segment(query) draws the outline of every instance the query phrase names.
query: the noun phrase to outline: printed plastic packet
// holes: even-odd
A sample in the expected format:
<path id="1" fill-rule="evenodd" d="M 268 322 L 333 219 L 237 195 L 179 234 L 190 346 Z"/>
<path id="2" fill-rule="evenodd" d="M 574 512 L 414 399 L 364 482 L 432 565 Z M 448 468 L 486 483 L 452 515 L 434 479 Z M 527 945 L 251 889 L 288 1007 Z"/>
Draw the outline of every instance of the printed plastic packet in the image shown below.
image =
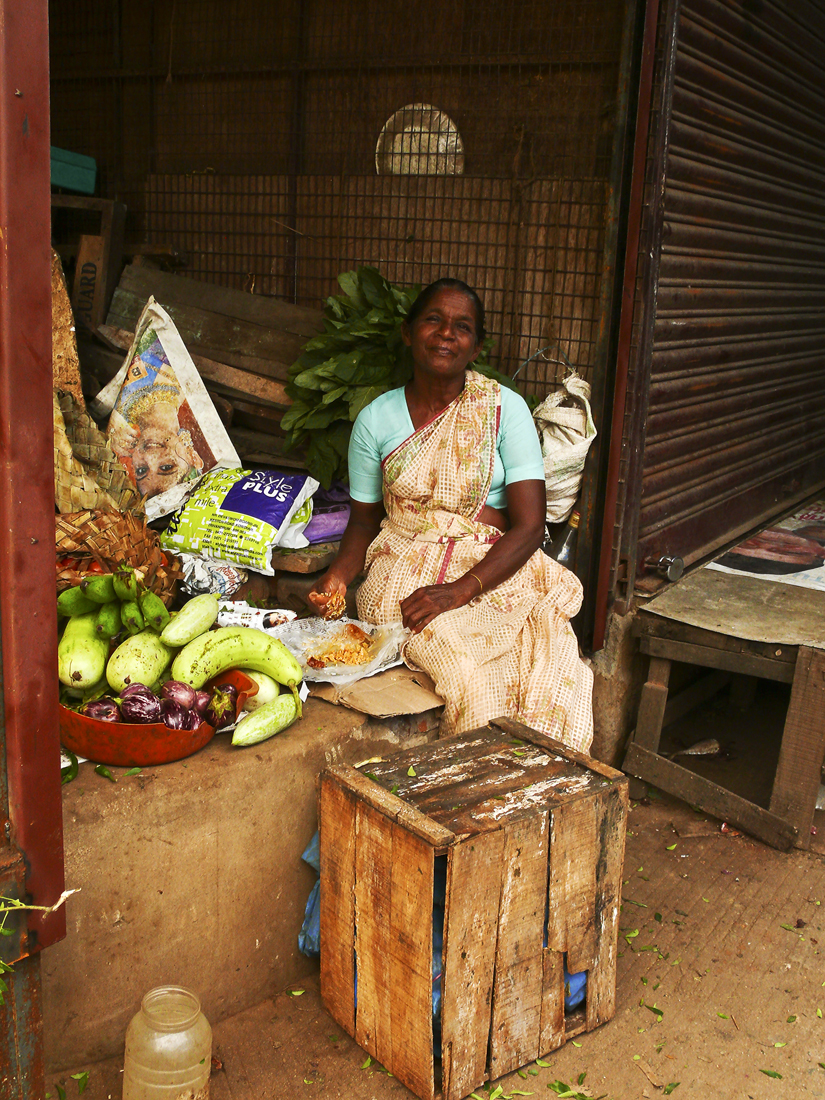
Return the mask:
<path id="1" fill-rule="evenodd" d="M 286 609 L 266 609 L 254 607 L 242 601 L 220 602 L 217 622 L 219 626 L 242 626 L 254 628 L 277 637 L 275 629 L 298 618 L 296 612 Z"/>
<path id="2" fill-rule="evenodd" d="M 187 552 L 217 561 L 255 570 L 266 575 L 274 575 L 270 554 L 274 547 L 299 548 L 309 545 L 303 533 L 312 515 L 312 495 L 320 484 L 315 479 L 298 472 L 235 470 L 225 470 L 206 474 L 192 491 L 184 507 L 173 516 L 161 537 L 163 547 L 176 553 Z"/>

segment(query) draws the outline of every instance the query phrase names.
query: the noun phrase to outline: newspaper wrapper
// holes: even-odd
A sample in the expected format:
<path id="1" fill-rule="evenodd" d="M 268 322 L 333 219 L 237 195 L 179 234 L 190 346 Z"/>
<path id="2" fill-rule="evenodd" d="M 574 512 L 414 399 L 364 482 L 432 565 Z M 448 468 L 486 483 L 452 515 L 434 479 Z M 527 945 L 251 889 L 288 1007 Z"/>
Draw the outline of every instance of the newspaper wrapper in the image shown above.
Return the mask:
<path id="1" fill-rule="evenodd" d="M 184 592 L 193 595 L 212 593 L 220 597 L 230 597 L 248 580 L 248 570 L 226 563 L 220 563 L 192 554 L 179 554 L 183 575 L 182 588 Z"/>
<path id="2" fill-rule="evenodd" d="M 296 619 L 274 630 L 274 635 L 280 639 L 294 655 L 301 666 L 306 681 L 324 681 L 340 685 L 352 683 L 403 663 L 401 648 L 411 633 L 400 622 L 381 626 L 346 618 L 330 621 L 319 618 Z M 369 662 L 358 665 L 329 665 L 318 670 L 308 665 L 307 658 L 322 649 L 325 644 L 335 639 L 343 628 L 352 622 L 372 637 L 371 656 Z"/>
<path id="3" fill-rule="evenodd" d="M 96 418 L 109 417 L 107 433 L 110 445 L 126 468 L 139 493 L 146 496 L 145 512 L 149 522 L 180 508 L 193 482 L 211 470 L 240 467 L 240 460 L 196 368 L 170 316 L 151 296 L 139 319 L 132 345 L 120 371 L 97 396 L 91 407 Z"/>
<path id="4" fill-rule="evenodd" d="M 273 636 L 279 637 L 278 628 L 296 619 L 297 615 L 294 611 L 286 609 L 263 609 L 252 606 L 242 601 L 237 602 L 220 602 L 217 622 L 220 627 L 241 626 L 255 628 Z"/>

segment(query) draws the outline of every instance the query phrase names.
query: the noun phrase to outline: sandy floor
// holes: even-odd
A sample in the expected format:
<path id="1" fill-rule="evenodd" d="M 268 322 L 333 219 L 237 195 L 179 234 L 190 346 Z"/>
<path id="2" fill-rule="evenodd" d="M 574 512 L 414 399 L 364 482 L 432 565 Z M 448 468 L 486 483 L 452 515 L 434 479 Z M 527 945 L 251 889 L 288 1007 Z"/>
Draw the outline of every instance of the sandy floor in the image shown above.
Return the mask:
<path id="1" fill-rule="evenodd" d="M 825 1098 L 825 861 L 819 854 L 779 853 L 745 836 L 721 830 L 720 824 L 677 801 L 655 795 L 632 809 L 629 822 L 618 970 L 617 1011 L 614 1020 L 534 1064 L 476 1092 L 484 1099 L 501 1084 L 504 1096 L 555 1096 L 561 1081 L 582 1095 L 623 1100 L 672 1095 L 678 1100 L 759 1100 Z M 315 982 L 305 982 L 299 996 L 283 994 L 214 1027 L 214 1052 L 221 1065 L 212 1075 L 211 1100 L 273 1100 L 300 1096 L 309 1100 L 380 1100 L 413 1095 L 379 1068 L 333 1023 L 322 1007 Z M 115 1061 L 74 1068 L 73 1073 L 89 1072 L 84 1100 L 121 1100 L 121 1063 Z M 79 1095 L 80 1082 L 65 1071 L 48 1083 L 53 1100 L 60 1082 L 69 1098 Z"/>

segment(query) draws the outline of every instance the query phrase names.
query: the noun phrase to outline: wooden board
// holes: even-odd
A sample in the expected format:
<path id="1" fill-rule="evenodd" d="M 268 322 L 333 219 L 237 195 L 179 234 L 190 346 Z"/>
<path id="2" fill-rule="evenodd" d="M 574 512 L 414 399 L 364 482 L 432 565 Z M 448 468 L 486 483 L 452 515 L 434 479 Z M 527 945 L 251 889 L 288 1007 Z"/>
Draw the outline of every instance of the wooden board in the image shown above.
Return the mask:
<path id="1" fill-rule="evenodd" d="M 562 804 L 553 808 L 550 814 L 547 943 L 549 949 L 567 954 L 567 967 L 570 974 L 589 970 L 595 956 L 596 944 L 595 910 L 596 865 L 599 854 L 596 829 L 595 798 Z"/>
<path id="2" fill-rule="evenodd" d="M 491 1018 L 491 994 L 495 962 L 496 938 L 501 890 L 504 833 L 500 830 L 473 837 L 449 850 L 445 923 L 442 1016 L 442 1089 L 445 1100 L 461 1100 L 487 1078 L 486 1067 Z"/>
<path id="3" fill-rule="evenodd" d="M 398 825 L 392 826 L 391 906 L 389 934 L 391 1057 L 392 1071 L 397 1078 L 423 1100 L 432 1100 L 435 1092 L 433 1040 L 432 992 L 434 852 L 432 846 Z"/>
<path id="4" fill-rule="evenodd" d="M 598 795 L 594 804 L 597 844 L 594 918 L 595 922 L 595 951 L 589 967 L 586 1001 L 587 1030 L 590 1030 L 612 1018 L 615 1013 L 616 987 L 617 948 L 626 834 L 626 824 L 629 799 L 627 786 L 616 786 Z"/>
<path id="5" fill-rule="evenodd" d="M 165 272 L 142 265 L 129 265 L 124 268 L 120 280 L 120 286 L 145 300 L 152 294 L 159 301 L 167 300 L 178 304 L 196 306 L 221 315 L 292 332 L 308 339 L 321 331 L 321 311 L 264 295 L 246 293 L 235 289 Z"/>
<path id="6" fill-rule="evenodd" d="M 297 359 L 306 341 L 305 337 L 215 313 L 194 305 L 179 304 L 160 300 L 160 304 L 172 318 L 185 344 L 210 349 L 222 349 L 292 364 Z M 114 294 L 106 320 L 107 325 L 133 330 L 148 300 L 118 286 Z"/>
<path id="7" fill-rule="evenodd" d="M 320 893 L 320 934 L 323 947 L 320 960 L 320 977 L 321 995 L 330 1014 L 348 1034 L 353 1035 L 355 1030 L 354 942 L 355 928 L 355 815 L 356 801 L 352 793 L 339 786 L 333 779 L 322 777 L 319 795 L 320 873 L 324 886 Z"/>
<path id="8" fill-rule="evenodd" d="M 822 650 L 800 646 L 789 705 L 783 732 L 778 763 L 769 806 L 771 812 L 792 823 L 798 830 L 795 846 L 806 850 L 810 846 L 812 825 L 825 749 L 825 654 Z"/>
<path id="9" fill-rule="evenodd" d="M 357 992 L 355 1022 L 355 1038 L 359 1045 L 383 1065 L 391 1064 L 392 1046 L 390 1005 L 393 994 L 389 963 L 390 953 L 391 891 L 393 857 L 392 848 L 392 822 L 360 799 L 356 804 L 355 897 L 355 916 L 357 933 L 355 942 Z"/>
<path id="10" fill-rule="evenodd" d="M 539 1056 L 543 981 L 543 938 L 547 891 L 549 819 L 547 813 L 538 813 L 530 818 L 514 822 L 505 828 L 502 883 L 495 965 L 490 1036 L 490 1078 L 495 1079 L 524 1065 Z"/>
<path id="11" fill-rule="evenodd" d="M 793 824 L 674 762 L 670 761 L 632 742 L 628 746 L 623 766 L 628 773 L 643 779 L 724 821 L 740 827 L 754 836 L 781 850 L 787 850 L 797 842 L 798 830 Z"/>

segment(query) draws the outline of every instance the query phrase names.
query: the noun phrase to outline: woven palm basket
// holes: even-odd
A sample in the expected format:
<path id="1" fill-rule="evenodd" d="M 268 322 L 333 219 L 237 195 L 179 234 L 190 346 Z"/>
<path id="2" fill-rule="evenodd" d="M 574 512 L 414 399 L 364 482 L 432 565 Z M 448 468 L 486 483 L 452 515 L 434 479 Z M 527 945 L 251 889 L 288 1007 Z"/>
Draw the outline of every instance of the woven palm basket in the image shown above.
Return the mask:
<path id="1" fill-rule="evenodd" d="M 133 513 L 95 510 L 56 515 L 57 592 L 79 584 L 96 563 L 94 571 L 113 572 L 124 563 L 130 565 L 141 575 L 143 584 L 161 598 L 167 607 L 174 601 L 177 585 L 183 575 L 178 559 L 162 549 L 157 533 L 146 525 L 144 521 Z"/>

